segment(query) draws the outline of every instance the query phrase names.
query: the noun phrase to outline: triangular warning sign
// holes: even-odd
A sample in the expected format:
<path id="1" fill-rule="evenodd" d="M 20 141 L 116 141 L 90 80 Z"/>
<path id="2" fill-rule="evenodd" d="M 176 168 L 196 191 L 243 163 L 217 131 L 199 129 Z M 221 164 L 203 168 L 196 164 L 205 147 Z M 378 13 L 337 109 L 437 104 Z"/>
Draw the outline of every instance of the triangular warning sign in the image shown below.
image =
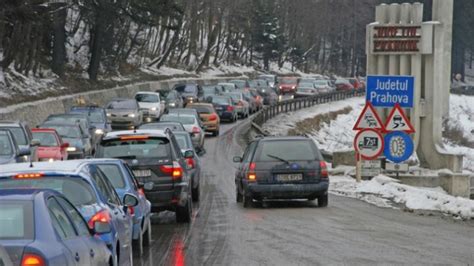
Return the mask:
<path id="1" fill-rule="evenodd" d="M 394 107 L 391 111 L 386 121 L 385 128 L 386 132 L 399 131 L 403 131 L 407 133 L 413 133 L 415 132 L 414 128 L 405 114 L 403 110 L 398 103 Z"/>
<path id="2" fill-rule="evenodd" d="M 367 102 L 356 123 L 354 126 L 353 130 L 373 129 L 380 130 L 384 131 L 384 127 L 382 122 L 373 106 L 370 102 Z"/>

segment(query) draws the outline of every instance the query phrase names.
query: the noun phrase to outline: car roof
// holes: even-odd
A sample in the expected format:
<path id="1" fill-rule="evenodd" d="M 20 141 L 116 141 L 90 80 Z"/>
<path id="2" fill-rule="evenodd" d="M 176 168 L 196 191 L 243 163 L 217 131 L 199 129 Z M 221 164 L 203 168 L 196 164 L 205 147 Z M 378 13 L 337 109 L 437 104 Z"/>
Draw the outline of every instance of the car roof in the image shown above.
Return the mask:
<path id="1" fill-rule="evenodd" d="M 302 136 L 270 136 L 266 137 L 259 139 L 259 141 L 268 142 L 272 141 L 287 140 L 311 140 L 310 138 Z"/>
<path id="2" fill-rule="evenodd" d="M 24 188 L 17 188 L 13 189 L 1 189 L 0 192 L 0 199 L 5 200 L 5 199 L 14 200 L 32 200 L 38 195 L 44 193 L 53 194 L 55 194 L 59 195 L 59 193 L 53 190 L 49 189 L 44 189 Z"/>
<path id="3" fill-rule="evenodd" d="M 57 161 L 53 163 L 47 162 L 34 162 L 32 167 L 30 167 L 30 163 L 24 163 L 10 164 L 2 165 L 0 172 L 0 176 L 7 176 L 12 174 L 21 173 L 31 173 L 42 172 L 62 174 L 72 174 L 77 175 L 80 171 L 83 165 L 87 164 L 88 160 L 69 160 L 67 161 Z"/>
<path id="4" fill-rule="evenodd" d="M 140 129 L 136 130 L 116 131 L 114 131 L 109 133 L 102 139 L 106 140 L 118 138 L 122 136 L 146 135 L 150 136 L 159 137 L 167 137 L 166 130 L 156 129 Z"/>
<path id="5" fill-rule="evenodd" d="M 234 86 L 235 84 L 234 83 L 226 82 L 222 82 L 217 84 L 218 85 L 225 85 Z"/>
<path id="6" fill-rule="evenodd" d="M 113 99 L 109 101 L 109 103 L 114 102 L 130 101 L 136 101 L 135 99 L 127 98 L 113 98 Z"/>
<path id="7" fill-rule="evenodd" d="M 188 103 L 187 108 L 189 107 L 196 106 L 213 107 L 213 105 L 209 103 L 191 103 L 193 104 L 189 104 Z M 193 108 L 188 108 L 191 109 Z M 193 110 L 195 110 L 194 108 Z"/>
<path id="8" fill-rule="evenodd" d="M 30 131 L 35 132 L 44 132 L 57 133 L 55 129 L 49 128 L 34 128 Z"/>
<path id="9" fill-rule="evenodd" d="M 148 91 L 139 91 L 135 93 L 135 95 L 140 94 L 146 94 L 159 95 L 159 94 L 158 92 Z"/>
<path id="10" fill-rule="evenodd" d="M 3 120 L 5 121 L 0 121 L 0 126 L 11 127 L 20 127 L 22 123 L 23 122 L 17 121 L 9 121 Z"/>

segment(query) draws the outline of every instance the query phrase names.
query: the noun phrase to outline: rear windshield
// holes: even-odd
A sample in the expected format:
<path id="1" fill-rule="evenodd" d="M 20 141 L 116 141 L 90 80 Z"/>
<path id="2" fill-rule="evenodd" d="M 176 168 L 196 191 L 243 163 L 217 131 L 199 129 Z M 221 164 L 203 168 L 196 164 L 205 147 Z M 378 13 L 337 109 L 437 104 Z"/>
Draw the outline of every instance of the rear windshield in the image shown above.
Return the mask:
<path id="1" fill-rule="evenodd" d="M 229 98 L 225 97 L 213 97 L 212 99 L 212 103 L 217 104 L 227 105 L 231 104 L 229 102 Z"/>
<path id="2" fill-rule="evenodd" d="M 110 158 L 133 159 L 156 158 L 169 158 L 171 153 L 170 150 L 169 140 L 165 138 L 150 138 L 146 139 L 117 139 L 105 141 L 101 143 L 101 146 L 98 152 L 98 158 Z"/>
<path id="3" fill-rule="evenodd" d="M 322 158 L 314 143 L 312 141 L 304 140 L 276 140 L 274 141 L 264 141 L 259 144 L 259 148 L 255 156 L 255 161 L 269 162 L 272 161 L 280 161 L 284 160 L 289 161 L 308 161 L 321 160 Z"/>
<path id="4" fill-rule="evenodd" d="M 3 199 L 0 203 L 0 239 L 4 240 L 11 239 L 33 239 L 34 235 L 34 223 L 33 206 L 32 201 L 8 201 L 10 200 L 3 201 Z"/>
<path id="5" fill-rule="evenodd" d="M 103 123 L 107 120 L 106 119 L 104 115 L 103 109 L 82 109 L 74 107 L 75 108 L 71 109 L 71 112 L 76 113 L 82 113 L 87 115 L 91 123 Z"/>
<path id="6" fill-rule="evenodd" d="M 205 106 L 191 105 L 193 106 L 189 106 L 189 108 L 196 110 L 199 114 L 209 114 L 213 113 L 213 109 L 210 107 Z"/>
<path id="7" fill-rule="evenodd" d="M 175 134 L 175 137 L 177 141 L 180 148 L 180 149 L 185 150 L 192 149 L 192 143 L 190 142 L 190 138 L 188 133 L 184 134 Z"/>
<path id="8" fill-rule="evenodd" d="M 53 177 L 45 177 L 34 179 L 0 179 L 0 187 L 5 188 L 24 188 L 47 189 L 55 190 L 63 194 L 78 208 L 95 204 L 97 201 L 95 194 L 91 186 L 81 178 L 60 176 L 55 176 Z"/>
<path id="9" fill-rule="evenodd" d="M 170 115 L 166 115 L 161 118 L 160 121 L 167 122 L 171 121 L 183 123 L 181 124 L 185 125 L 190 125 L 195 124 L 195 118 L 192 116 L 184 116 Z"/>
<path id="10" fill-rule="evenodd" d="M 112 184 L 114 188 L 118 188 L 122 189 L 126 187 L 124 177 L 121 170 L 118 165 L 112 164 L 105 164 L 103 165 L 98 165 L 98 167 L 105 175 Z"/>
<path id="11" fill-rule="evenodd" d="M 153 94 L 137 94 L 135 97 L 135 98 L 138 102 L 153 103 L 159 102 L 159 97 L 157 95 Z"/>
<path id="12" fill-rule="evenodd" d="M 144 124 L 139 127 L 139 129 L 159 129 L 163 130 L 167 128 L 171 129 L 172 131 L 185 130 L 183 126 L 181 124 L 175 123 L 147 123 L 149 124 Z"/>
<path id="13" fill-rule="evenodd" d="M 33 139 L 36 139 L 40 141 L 40 146 L 45 147 L 54 147 L 59 146 L 59 144 L 56 137 L 54 133 L 46 132 L 33 132 Z"/>
<path id="14" fill-rule="evenodd" d="M 25 133 L 21 127 L 0 127 L 2 129 L 6 129 L 10 131 L 15 139 L 16 143 L 19 145 L 28 145 L 28 142 Z"/>
<path id="15" fill-rule="evenodd" d="M 13 155 L 13 149 L 12 144 L 9 137 L 8 136 L 5 132 L 0 132 L 0 156 L 9 156 Z"/>
<path id="16" fill-rule="evenodd" d="M 136 101 L 132 100 L 128 100 L 126 101 L 115 101 L 111 102 L 107 105 L 107 109 L 136 109 L 137 107 Z"/>

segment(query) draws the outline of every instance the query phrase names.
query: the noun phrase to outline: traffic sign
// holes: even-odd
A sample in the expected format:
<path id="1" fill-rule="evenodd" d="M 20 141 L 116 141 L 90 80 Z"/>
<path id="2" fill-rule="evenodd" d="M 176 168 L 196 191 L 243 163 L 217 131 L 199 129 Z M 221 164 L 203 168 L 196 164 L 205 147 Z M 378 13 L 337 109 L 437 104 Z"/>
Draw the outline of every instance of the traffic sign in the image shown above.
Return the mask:
<path id="1" fill-rule="evenodd" d="M 358 119 L 357 120 L 356 124 L 354 125 L 353 130 L 372 129 L 384 130 L 384 127 L 382 122 L 376 111 L 370 102 L 367 102 Z"/>
<path id="2" fill-rule="evenodd" d="M 414 94 L 414 77 L 410 76 L 367 76 L 367 89 L 366 98 L 367 102 L 371 102 L 374 107 L 392 107 L 397 103 L 404 108 L 413 108 Z"/>
<path id="3" fill-rule="evenodd" d="M 384 150 L 384 154 L 387 159 L 388 160 L 397 164 L 408 160 L 414 151 L 414 146 L 413 141 L 408 134 L 402 131 L 395 131 L 386 135 L 384 139 L 385 146 Z"/>
<path id="4" fill-rule="evenodd" d="M 379 175 L 380 173 L 381 175 L 382 165 L 380 160 L 366 160 L 362 162 L 361 173 L 362 176 L 365 177 L 373 177 Z"/>
<path id="5" fill-rule="evenodd" d="M 405 114 L 403 110 L 399 104 L 396 104 L 394 108 L 391 111 L 384 127 L 386 132 L 399 131 L 403 131 L 409 134 L 415 132 L 415 130 L 410 121 Z"/>
<path id="6" fill-rule="evenodd" d="M 354 140 L 354 147 L 357 153 L 359 153 L 363 160 L 372 160 L 377 158 L 383 151 L 384 144 L 384 140 L 382 134 L 378 131 L 374 129 L 365 129 L 359 132 L 358 132 Z"/>

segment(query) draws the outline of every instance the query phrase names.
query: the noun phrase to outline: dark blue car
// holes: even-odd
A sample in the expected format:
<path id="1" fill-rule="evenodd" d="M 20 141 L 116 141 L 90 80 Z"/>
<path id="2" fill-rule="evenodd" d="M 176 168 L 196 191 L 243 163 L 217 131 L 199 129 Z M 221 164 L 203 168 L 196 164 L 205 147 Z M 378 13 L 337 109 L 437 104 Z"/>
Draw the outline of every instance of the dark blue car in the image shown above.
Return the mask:
<path id="1" fill-rule="evenodd" d="M 152 232 L 151 221 L 151 203 L 146 198 L 143 188 L 143 184 L 139 184 L 128 165 L 124 161 L 117 159 L 93 159 L 89 161 L 98 167 L 105 175 L 113 185 L 120 198 L 124 197 L 126 193 L 134 195 L 139 199 L 139 204 L 135 207 L 129 208 L 129 211 L 133 218 L 133 234 L 134 246 L 140 255 L 143 254 L 144 248 L 142 247 L 151 245 L 151 236 Z"/>
<path id="2" fill-rule="evenodd" d="M 128 213 L 128 208 L 138 206 L 138 199 L 134 195 L 126 193 L 123 199 L 120 199 L 109 180 L 105 176 L 101 170 L 87 160 L 76 160 L 51 163 L 45 162 L 34 163 L 33 168 L 27 163 L 3 165 L 0 170 L 0 188 L 22 188 L 53 189 L 63 194 L 79 211 L 86 220 L 90 229 L 94 228 L 98 222 L 101 227 L 110 227 L 110 232 L 99 234 L 100 238 L 105 242 L 112 253 L 113 265 L 126 263 L 132 266 L 132 236 L 133 224 L 132 217 Z"/>
<path id="3" fill-rule="evenodd" d="M 103 241 L 94 234 L 108 232 L 111 227 L 103 227 L 98 224 L 93 230 L 88 227 L 86 222 L 77 210 L 64 196 L 52 190 L 20 189 L 6 189 L 0 191 L 0 244 L 6 251 L 8 258 L 1 258 L 7 261 L 11 261 L 13 265 L 111 265 L 113 261 L 112 254 Z"/>
<path id="4" fill-rule="evenodd" d="M 108 132 L 112 131 L 110 123 L 108 123 L 107 118 L 106 110 L 104 108 L 96 106 L 75 106 L 71 108 L 69 113 L 74 114 L 83 114 L 87 115 L 91 124 L 95 129 L 93 133 L 95 134 L 95 139 L 100 139 L 100 137 L 104 135 Z"/>

